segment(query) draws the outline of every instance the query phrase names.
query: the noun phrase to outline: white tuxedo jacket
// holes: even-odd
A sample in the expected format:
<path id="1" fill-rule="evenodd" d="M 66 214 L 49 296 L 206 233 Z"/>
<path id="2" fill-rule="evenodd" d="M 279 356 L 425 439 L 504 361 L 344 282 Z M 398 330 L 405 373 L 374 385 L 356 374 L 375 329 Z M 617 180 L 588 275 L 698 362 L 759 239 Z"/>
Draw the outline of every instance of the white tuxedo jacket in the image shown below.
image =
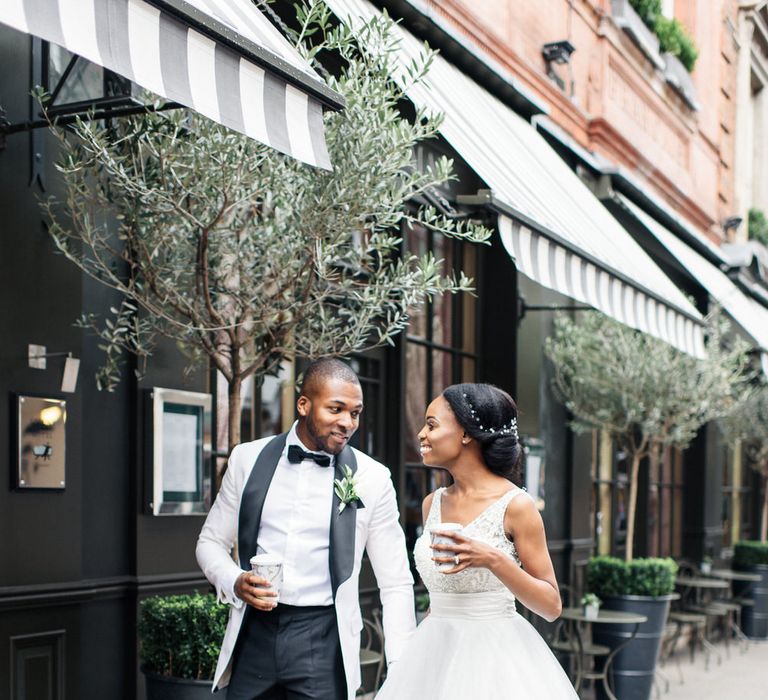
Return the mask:
<path id="1" fill-rule="evenodd" d="M 359 604 L 358 581 L 363 553 L 366 549 L 380 590 L 383 613 L 386 658 L 390 663 L 397 660 L 415 627 L 413 581 L 409 568 L 404 535 L 399 523 L 399 514 L 389 469 L 359 451 L 347 446 L 335 460 L 336 478 L 341 478 L 341 469 L 346 463 L 355 473 L 355 488 L 363 506 L 352 503 L 339 515 L 337 495 L 333 500 L 329 556 L 336 615 L 347 684 L 348 700 L 352 700 L 361 681 L 359 655 L 362 620 Z M 219 600 L 232 605 L 213 683 L 214 689 L 226 687 L 230 678 L 232 655 L 245 613 L 245 603 L 234 596 L 234 583 L 242 572 L 249 569 L 248 559 L 256 552 L 256 542 L 264 500 L 285 443 L 285 434 L 238 445 L 232 452 L 222 486 L 201 531 L 196 548 L 197 560 L 206 577 L 216 589 Z M 231 552 L 237 542 L 241 564 L 234 562 Z"/>

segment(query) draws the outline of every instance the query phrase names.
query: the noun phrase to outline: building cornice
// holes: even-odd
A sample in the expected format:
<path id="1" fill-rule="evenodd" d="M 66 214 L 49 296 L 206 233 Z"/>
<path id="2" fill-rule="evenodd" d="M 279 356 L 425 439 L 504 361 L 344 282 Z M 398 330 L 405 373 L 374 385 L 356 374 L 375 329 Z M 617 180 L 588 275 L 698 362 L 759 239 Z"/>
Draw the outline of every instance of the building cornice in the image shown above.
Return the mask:
<path id="1" fill-rule="evenodd" d="M 594 118 L 589 125 L 589 136 L 594 145 L 598 147 L 598 153 L 612 162 L 625 164 L 646 179 L 663 199 L 680 214 L 703 231 L 709 232 L 716 221 L 692 199 L 680 190 L 676 184 L 662 172 L 604 118 Z"/>

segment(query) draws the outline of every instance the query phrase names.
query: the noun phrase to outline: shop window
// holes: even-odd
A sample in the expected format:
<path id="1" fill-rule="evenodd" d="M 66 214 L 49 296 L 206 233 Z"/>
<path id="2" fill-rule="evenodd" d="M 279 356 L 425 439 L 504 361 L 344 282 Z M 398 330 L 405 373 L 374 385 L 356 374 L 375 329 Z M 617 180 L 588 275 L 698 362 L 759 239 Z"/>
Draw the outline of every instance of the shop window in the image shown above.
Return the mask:
<path id="1" fill-rule="evenodd" d="M 431 400 L 450 384 L 476 380 L 477 355 L 476 350 L 476 296 L 468 294 L 438 296 L 412 311 L 405 341 L 405 473 L 400 495 L 405 510 L 404 523 L 409 551 L 422 530 L 422 501 L 426 495 L 440 486 L 449 485 L 449 477 L 445 471 L 425 468 L 421 462 L 417 435 L 423 426 L 425 410 Z M 474 247 L 432 232 L 421 226 L 407 226 L 403 232 L 407 252 L 420 256 L 429 253 L 442 260 L 442 274 L 449 275 L 462 269 L 472 279 L 477 277 L 476 253 Z"/>
<path id="2" fill-rule="evenodd" d="M 724 462 L 722 492 L 722 507 L 723 547 L 727 550 L 731 549 L 735 543 L 741 539 L 750 539 L 752 531 L 753 507 L 753 476 L 750 457 L 739 443 L 734 450 L 730 450 Z"/>
<path id="3" fill-rule="evenodd" d="M 669 448 L 665 450 L 655 472 L 650 474 L 647 511 L 647 517 L 649 532 L 648 556 L 665 557 L 680 557 L 682 553 L 683 462 L 682 450 Z"/>

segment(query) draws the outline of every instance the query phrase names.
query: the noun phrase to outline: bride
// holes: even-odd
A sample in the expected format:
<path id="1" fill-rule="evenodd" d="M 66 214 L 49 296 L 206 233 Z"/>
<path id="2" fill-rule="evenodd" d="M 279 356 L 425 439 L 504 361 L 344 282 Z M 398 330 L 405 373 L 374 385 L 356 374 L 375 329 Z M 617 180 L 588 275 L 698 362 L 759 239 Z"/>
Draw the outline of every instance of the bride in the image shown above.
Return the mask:
<path id="1" fill-rule="evenodd" d="M 425 426 L 418 435 L 424 465 L 446 469 L 453 477 L 453 485 L 428 495 L 423 502 L 424 530 L 414 549 L 417 568 L 430 594 L 430 615 L 421 623 L 400 660 L 392 665 L 377 700 L 456 700 L 468 698 L 552 700 L 578 699 L 568 678 L 540 635 L 515 609 L 515 599 L 550 622 L 560 616 L 561 602 L 541 518 L 529 494 L 511 483 L 518 479 L 522 452 L 518 439 L 515 403 L 507 393 L 488 384 L 462 384 L 450 386 L 427 407 Z M 443 532 L 453 543 L 431 546 L 430 530 L 447 521 L 462 524 L 461 532 Z"/>

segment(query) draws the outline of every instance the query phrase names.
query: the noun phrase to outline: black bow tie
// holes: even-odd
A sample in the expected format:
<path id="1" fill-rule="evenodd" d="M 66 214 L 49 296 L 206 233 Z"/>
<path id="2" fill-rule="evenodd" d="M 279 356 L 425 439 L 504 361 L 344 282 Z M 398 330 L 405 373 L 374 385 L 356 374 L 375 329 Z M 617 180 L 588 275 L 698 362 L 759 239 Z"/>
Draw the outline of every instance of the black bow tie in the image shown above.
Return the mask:
<path id="1" fill-rule="evenodd" d="M 296 464 L 301 462 L 304 460 L 314 460 L 318 466 L 325 467 L 330 466 L 331 460 L 330 456 L 324 454 L 305 451 L 298 445 L 290 445 L 288 448 L 287 457 L 290 463 Z"/>

